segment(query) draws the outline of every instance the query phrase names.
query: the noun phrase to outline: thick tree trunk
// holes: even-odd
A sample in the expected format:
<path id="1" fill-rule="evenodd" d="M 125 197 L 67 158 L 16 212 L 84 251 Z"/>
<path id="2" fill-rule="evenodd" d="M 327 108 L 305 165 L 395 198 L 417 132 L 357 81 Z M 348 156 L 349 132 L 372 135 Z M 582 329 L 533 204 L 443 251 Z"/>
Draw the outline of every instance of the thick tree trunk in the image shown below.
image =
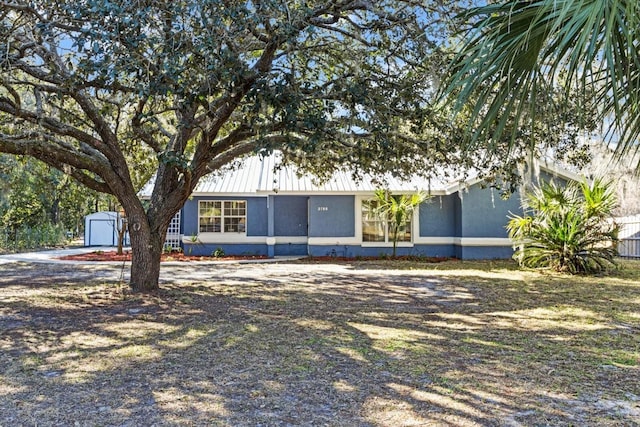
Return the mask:
<path id="1" fill-rule="evenodd" d="M 182 207 L 189 194 L 183 186 L 182 191 L 176 189 L 177 171 L 168 171 L 161 166 L 156 177 L 155 188 L 147 209 L 143 205 L 133 190 L 120 192 L 118 199 L 124 208 L 127 219 L 127 229 L 129 233 L 131 244 L 132 260 L 130 282 L 131 289 L 135 292 L 151 292 L 159 290 L 160 261 L 168 227 L 174 215 Z"/>
<path id="2" fill-rule="evenodd" d="M 156 232 L 152 232 L 147 225 L 134 222 L 129 225 L 132 253 L 132 258 L 130 282 L 131 289 L 135 292 L 152 292 L 159 289 L 160 259 L 163 245 L 165 237 L 164 233 Z"/>

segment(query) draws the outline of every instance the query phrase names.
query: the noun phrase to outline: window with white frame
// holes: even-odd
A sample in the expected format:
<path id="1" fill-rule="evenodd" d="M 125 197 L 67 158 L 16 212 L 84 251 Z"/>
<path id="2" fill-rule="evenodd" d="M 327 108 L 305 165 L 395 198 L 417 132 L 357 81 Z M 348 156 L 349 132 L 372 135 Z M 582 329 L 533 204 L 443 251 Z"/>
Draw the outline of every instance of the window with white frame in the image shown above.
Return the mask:
<path id="1" fill-rule="evenodd" d="M 362 238 L 363 242 L 393 242 L 393 234 L 392 227 L 389 220 L 385 218 L 378 210 L 379 203 L 376 199 L 362 200 Z M 398 242 L 411 242 L 411 227 L 412 229 L 411 219 L 408 219 L 398 230 Z"/>
<path id="2" fill-rule="evenodd" d="M 227 201 L 217 201 L 199 201 L 199 232 L 204 233 L 212 232 L 217 233 L 244 233 L 246 230 L 246 201 L 229 200 Z"/>

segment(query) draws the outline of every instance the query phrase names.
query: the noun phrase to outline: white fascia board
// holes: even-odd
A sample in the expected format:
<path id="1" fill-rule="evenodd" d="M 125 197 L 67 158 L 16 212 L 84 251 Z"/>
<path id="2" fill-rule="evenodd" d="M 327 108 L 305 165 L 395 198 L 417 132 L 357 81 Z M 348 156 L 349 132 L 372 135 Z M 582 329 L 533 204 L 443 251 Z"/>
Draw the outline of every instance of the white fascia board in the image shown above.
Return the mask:
<path id="1" fill-rule="evenodd" d="M 446 190 L 431 190 L 430 192 L 427 190 L 416 190 L 394 191 L 392 189 L 391 194 L 394 195 L 399 195 L 403 194 L 410 195 L 416 194 L 418 192 L 423 192 L 429 195 L 434 196 L 446 195 L 448 194 Z M 358 196 L 362 196 L 371 197 L 375 196 L 375 192 L 371 191 L 363 191 L 359 192 L 352 192 L 347 194 L 352 194 Z"/>
<path id="2" fill-rule="evenodd" d="M 580 182 L 584 180 L 584 176 L 574 172 L 572 172 L 552 163 L 541 161 L 539 164 L 540 169 L 550 173 L 553 175 L 572 181 Z M 446 188 L 445 192 L 447 195 L 455 193 L 467 188 L 469 188 L 484 181 L 484 178 L 478 177 L 473 177 L 473 178 L 452 184 Z"/>
<path id="3" fill-rule="evenodd" d="M 467 182 L 463 182 L 461 183 L 459 182 L 457 183 L 449 185 L 445 191 L 445 195 L 449 195 L 454 194 L 467 187 L 471 185 L 473 185 Z"/>
<path id="4" fill-rule="evenodd" d="M 331 195 L 350 196 L 374 197 L 375 193 L 372 191 L 299 191 L 285 191 L 281 190 L 277 192 L 271 191 L 261 191 L 254 193 L 258 195 L 265 196 L 291 195 L 302 196 L 333 196 Z M 427 194 L 434 196 L 447 195 L 448 193 L 444 190 L 434 190 Z M 398 191 L 396 192 L 392 192 L 392 194 L 415 194 L 415 191 Z M 216 195 L 221 193 L 215 193 Z"/>
<path id="5" fill-rule="evenodd" d="M 484 181 L 484 178 L 478 177 L 474 177 L 468 180 L 459 181 L 447 187 L 447 194 L 453 194 L 469 188 Z"/>
<path id="6" fill-rule="evenodd" d="M 556 175 L 562 178 L 579 182 L 583 181 L 585 178 L 584 176 L 574 172 L 570 171 L 559 166 L 555 164 L 540 160 L 539 165 L 541 169 L 551 173 L 552 175 Z"/>
<path id="7" fill-rule="evenodd" d="M 275 191 L 270 190 L 268 191 L 260 191 L 255 193 L 266 197 L 269 196 L 279 196 L 283 195 L 292 196 L 305 196 L 328 195 L 353 195 L 353 193 L 334 191 L 335 192 L 323 191 L 287 191 L 283 190 Z"/>
<path id="8" fill-rule="evenodd" d="M 248 193 L 230 193 L 208 192 L 201 192 L 195 193 L 195 192 L 189 197 L 207 197 L 211 198 L 224 197 L 233 197 L 237 198 L 254 197 L 267 197 L 267 194 L 260 194 L 256 192 Z"/>

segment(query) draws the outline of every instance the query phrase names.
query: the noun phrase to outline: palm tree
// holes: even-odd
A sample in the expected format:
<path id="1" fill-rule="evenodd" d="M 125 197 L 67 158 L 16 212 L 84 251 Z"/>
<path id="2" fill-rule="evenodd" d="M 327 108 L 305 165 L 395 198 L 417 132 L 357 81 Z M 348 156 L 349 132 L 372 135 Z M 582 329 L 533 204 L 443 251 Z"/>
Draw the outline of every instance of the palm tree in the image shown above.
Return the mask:
<path id="1" fill-rule="evenodd" d="M 547 183 L 526 193 L 523 202 L 524 216 L 512 215 L 507 227 L 510 236 L 517 248 L 514 257 L 522 265 L 536 268 L 543 267 L 574 274 L 598 272 L 615 267 L 616 247 L 618 226 L 610 220 L 611 214 L 616 205 L 616 198 L 612 184 L 596 178 L 592 183 L 570 184 L 566 186 L 559 186 L 553 183 Z"/>
<path id="2" fill-rule="evenodd" d="M 522 127 L 524 119 L 537 103 L 539 94 L 562 81 L 565 88 L 564 99 L 598 107 L 598 120 L 607 127 L 606 136 L 617 142 L 617 155 L 638 151 L 637 141 L 640 134 L 640 56 L 637 49 L 640 44 L 640 5 L 637 0 L 539 0 L 535 1 L 507 0 L 498 3 L 469 9 L 459 17 L 469 24 L 463 37 L 464 42 L 450 69 L 450 75 L 441 88 L 441 99 L 455 99 L 454 111 L 469 114 L 469 149 L 475 149 L 481 141 L 498 141 L 505 136 L 514 141 L 515 129 L 508 126 L 509 117 L 514 118 Z"/>
<path id="3" fill-rule="evenodd" d="M 395 259 L 398 240 L 410 222 L 411 217 L 416 207 L 428 198 L 428 194 L 421 192 L 410 194 L 393 195 L 387 190 L 379 189 L 375 191 L 375 196 L 377 203 L 377 212 L 387 223 L 389 235 L 393 242 L 393 251 L 392 255 Z"/>

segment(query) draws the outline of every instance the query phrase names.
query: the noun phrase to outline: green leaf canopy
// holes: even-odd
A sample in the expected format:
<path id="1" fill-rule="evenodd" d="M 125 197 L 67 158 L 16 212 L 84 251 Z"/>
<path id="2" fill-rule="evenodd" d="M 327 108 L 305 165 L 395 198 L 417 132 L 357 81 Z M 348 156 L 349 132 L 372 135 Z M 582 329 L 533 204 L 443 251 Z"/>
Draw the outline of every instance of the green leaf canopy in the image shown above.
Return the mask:
<path id="1" fill-rule="evenodd" d="M 157 288 L 159 254 L 167 225 L 202 176 L 254 152 L 282 151 L 286 159 L 322 176 L 345 164 L 358 171 L 407 173 L 432 170 L 435 162 L 446 160 L 452 146 L 435 131 L 431 140 L 412 137 L 412 124 L 426 123 L 428 97 L 432 92 L 431 65 L 439 58 L 435 41 L 447 33 L 442 18 L 449 13 L 439 2 L 392 1 L 204 0 L 157 1 L 101 0 L 38 0 L 3 2 L 0 11 L 0 152 L 33 156 L 70 175 L 91 189 L 115 195 L 129 217 L 133 255 L 132 281 L 139 288 Z M 147 206 L 136 197 L 137 188 L 154 173 L 156 182 Z"/>

